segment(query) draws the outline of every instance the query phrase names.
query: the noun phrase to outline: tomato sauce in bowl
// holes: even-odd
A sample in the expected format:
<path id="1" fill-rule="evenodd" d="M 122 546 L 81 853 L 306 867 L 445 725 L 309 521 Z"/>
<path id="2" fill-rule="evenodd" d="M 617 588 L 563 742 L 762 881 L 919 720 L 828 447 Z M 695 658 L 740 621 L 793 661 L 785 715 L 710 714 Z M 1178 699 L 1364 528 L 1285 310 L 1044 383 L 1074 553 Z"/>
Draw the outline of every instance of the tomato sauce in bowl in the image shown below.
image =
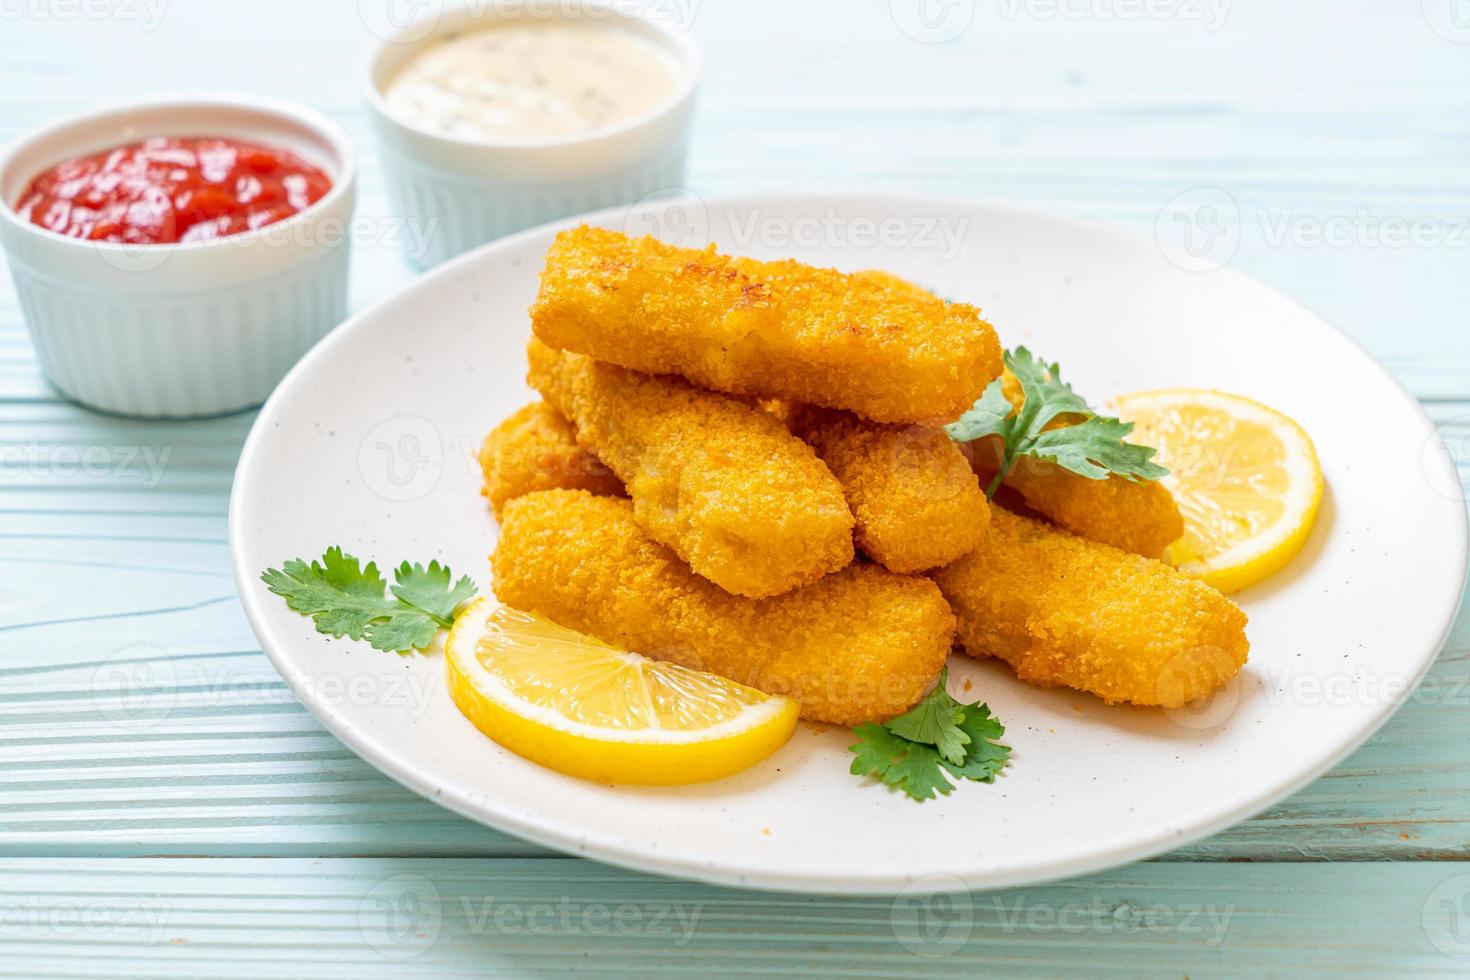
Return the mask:
<path id="1" fill-rule="evenodd" d="M 14 207 L 21 218 L 55 233 L 79 239 L 127 244 L 164 244 L 201 242 L 249 232 L 289 217 L 307 208 L 330 191 L 331 181 L 325 172 L 288 150 L 226 138 L 157 138 L 65 161 L 34 177 Z"/>

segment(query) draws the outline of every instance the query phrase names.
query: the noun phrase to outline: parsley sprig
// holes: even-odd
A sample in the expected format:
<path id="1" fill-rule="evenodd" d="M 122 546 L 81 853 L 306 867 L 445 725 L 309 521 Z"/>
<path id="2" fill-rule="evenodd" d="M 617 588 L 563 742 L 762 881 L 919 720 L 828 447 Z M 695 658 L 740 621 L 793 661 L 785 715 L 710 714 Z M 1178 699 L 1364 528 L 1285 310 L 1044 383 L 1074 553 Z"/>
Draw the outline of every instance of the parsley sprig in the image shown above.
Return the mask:
<path id="1" fill-rule="evenodd" d="M 281 569 L 268 569 L 261 577 L 271 592 L 284 597 L 291 610 L 311 616 L 318 631 L 335 637 L 346 636 L 357 641 L 365 638 L 375 649 L 402 652 L 428 647 L 440 629 L 452 626 L 456 607 L 477 593 L 474 583 L 467 575 L 452 583 L 450 568 L 432 560 L 427 566 L 405 562 L 396 568 L 390 597 L 383 594 L 387 584 L 372 561 L 364 569 L 357 558 L 344 553 L 340 547 L 328 548 L 320 561 L 306 562 L 298 559 L 285 562 Z"/>
<path id="2" fill-rule="evenodd" d="M 990 783 L 1007 763 L 1011 748 L 996 741 L 1006 730 L 983 703 L 962 704 L 947 693 L 947 667 L 931 692 L 913 708 L 883 724 L 865 723 L 853 729 L 859 740 L 848 748 L 855 756 L 849 771 L 858 776 L 870 775 L 920 801 L 951 793 L 955 785 L 945 776 Z"/>
<path id="3" fill-rule="evenodd" d="M 1159 479 L 1169 471 L 1151 461 L 1156 450 L 1124 441 L 1134 424 L 1095 413 L 1062 378 L 1058 364 L 1037 360 L 1024 346 L 1005 353 L 1005 365 L 1021 386 L 1024 400 L 1017 410 L 1005 396 L 1002 377 L 994 380 L 971 409 L 944 429 L 956 442 L 968 442 L 995 434 L 1004 442 L 1001 463 L 985 492 L 990 498 L 1024 455 L 1047 460 L 1089 479 L 1104 479 L 1114 474 L 1133 481 Z"/>

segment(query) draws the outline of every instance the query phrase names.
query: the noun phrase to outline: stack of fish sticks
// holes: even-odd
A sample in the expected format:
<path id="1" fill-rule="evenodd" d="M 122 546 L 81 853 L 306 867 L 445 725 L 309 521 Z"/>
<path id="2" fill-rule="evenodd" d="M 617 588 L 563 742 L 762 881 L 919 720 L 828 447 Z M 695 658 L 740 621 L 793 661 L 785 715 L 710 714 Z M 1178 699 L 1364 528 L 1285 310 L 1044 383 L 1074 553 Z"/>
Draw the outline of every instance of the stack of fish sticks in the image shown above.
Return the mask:
<path id="1" fill-rule="evenodd" d="M 1032 517 L 990 507 L 976 472 L 984 457 L 951 441 L 940 427 L 968 409 L 1003 369 L 996 332 L 971 305 L 945 302 L 894 276 L 731 257 L 585 226 L 559 234 L 547 255 L 532 319 L 528 380 L 545 401 L 522 409 L 487 436 L 481 454 L 486 493 L 502 525 L 492 565 L 499 601 L 646 655 L 713 672 L 799 701 L 804 719 L 849 725 L 892 717 L 913 705 L 933 682 L 958 638 L 968 654 L 1004 658 L 1025 681 L 1089 690 L 1110 701 L 1177 706 L 1228 680 L 1245 660 L 1244 615 L 1223 596 L 1146 555 L 1112 546 L 1140 540 L 1148 551 L 1169 532 L 1118 525 L 1178 522 L 1177 510 L 1157 504 L 1161 487 L 1070 488 L 1066 473 L 1019 490 Z M 1089 508 L 1090 492 L 1113 508 Z"/>

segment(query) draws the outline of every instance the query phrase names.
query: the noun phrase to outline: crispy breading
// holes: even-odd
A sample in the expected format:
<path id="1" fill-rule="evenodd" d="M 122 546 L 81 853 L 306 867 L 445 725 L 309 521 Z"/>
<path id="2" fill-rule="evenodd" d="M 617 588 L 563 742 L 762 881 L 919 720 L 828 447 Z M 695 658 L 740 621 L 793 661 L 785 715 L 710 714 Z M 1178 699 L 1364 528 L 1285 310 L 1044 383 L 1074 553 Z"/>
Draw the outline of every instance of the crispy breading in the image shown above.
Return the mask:
<path id="1" fill-rule="evenodd" d="M 905 294 L 912 298 L 924 302 L 944 302 L 941 298 L 918 284 L 882 269 L 868 269 L 853 273 L 853 277 L 869 279 L 879 285 Z"/>
<path id="2" fill-rule="evenodd" d="M 961 450 L 940 428 L 916 425 L 893 425 L 866 421 L 847 412 L 808 406 L 778 408 L 778 417 L 784 416 L 792 430 L 811 446 L 841 484 L 856 522 L 855 537 L 860 549 L 892 571 L 906 573 L 923 571 L 952 561 L 973 549 L 983 538 L 989 519 L 989 506 L 977 478 Z"/>
<path id="3" fill-rule="evenodd" d="M 484 479 L 482 492 L 488 499 L 497 518 L 508 500 L 536 490 L 555 489 L 583 489 L 599 495 L 620 495 L 624 493 L 622 483 L 597 457 L 577 444 L 573 427 L 555 408 L 541 400 L 525 406 L 495 427 L 484 439 L 478 456 Z"/>
<path id="4" fill-rule="evenodd" d="M 955 619 L 934 583 L 922 577 L 897 575 L 875 565 L 855 564 L 787 595 L 757 600 L 731 595 L 699 576 L 641 530 L 629 501 L 576 491 L 553 490 L 529 494 L 507 503 L 499 541 L 491 561 L 498 600 L 645 655 L 720 674 L 770 693 L 789 695 L 800 702 L 802 718 L 845 725 L 886 719 L 911 707 L 936 677 L 951 648 Z"/>
<path id="5" fill-rule="evenodd" d="M 1204 696 L 1233 677 L 1246 661 L 1249 645 L 1244 632 L 1246 615 L 1232 602 L 1211 587 L 1160 562 L 1097 543 L 995 507 L 986 540 L 978 549 L 932 575 L 959 618 L 959 638 L 966 651 L 977 657 L 989 655 L 1008 661 L 1022 680 L 1044 686 L 1060 685 L 1094 693 L 1106 701 L 1175 707 Z"/>
<path id="6" fill-rule="evenodd" d="M 663 244 L 651 238 L 634 239 L 617 232 L 584 226 L 559 233 L 547 254 L 539 293 L 531 311 L 533 330 L 544 343 L 645 372 L 681 375 L 700 386 L 742 396 L 778 398 L 851 410 L 864 417 L 885 422 L 945 422 L 967 410 L 1001 369 L 1000 348 L 993 329 L 972 306 L 924 299 L 871 275 L 849 275 L 792 261 L 763 262 Z"/>
<path id="7" fill-rule="evenodd" d="M 1151 558 L 1157 558 L 1184 533 L 1183 519 L 1171 492 L 1159 481 L 1132 481 L 1114 474 L 1097 481 L 1072 472 L 1048 460 L 1022 456 L 1002 482 L 1020 495 L 1026 506 L 1059 526 L 1085 538 Z M 965 449 L 983 486 L 989 486 L 999 464 L 1000 438 L 990 437 L 967 444 Z"/>
<path id="8" fill-rule="evenodd" d="M 555 351 L 533 338 L 529 346 L 530 383 L 573 423 L 579 443 L 595 453 L 624 483 L 634 505 L 634 516 L 652 538 L 670 547 L 697 572 L 729 591 L 748 597 L 769 597 L 809 583 L 852 562 L 852 517 L 837 481 L 812 450 L 768 413 L 724 395 L 697 389 L 678 379 L 645 375 L 564 351 Z"/>

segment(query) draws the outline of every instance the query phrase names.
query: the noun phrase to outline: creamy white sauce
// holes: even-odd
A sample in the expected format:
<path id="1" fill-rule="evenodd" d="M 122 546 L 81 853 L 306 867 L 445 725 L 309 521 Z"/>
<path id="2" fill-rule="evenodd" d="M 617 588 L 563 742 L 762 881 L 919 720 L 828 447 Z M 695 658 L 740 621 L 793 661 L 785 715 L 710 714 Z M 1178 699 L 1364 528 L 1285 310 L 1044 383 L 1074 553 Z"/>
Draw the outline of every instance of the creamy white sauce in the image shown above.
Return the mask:
<path id="1" fill-rule="evenodd" d="M 610 127 L 654 109 L 671 97 L 679 83 L 680 67 L 668 53 L 631 31 L 604 22 L 550 21 L 516 21 L 445 39 L 415 55 L 386 86 L 385 97 L 394 114 L 410 125 L 460 139 L 529 141 L 550 140 Z"/>

